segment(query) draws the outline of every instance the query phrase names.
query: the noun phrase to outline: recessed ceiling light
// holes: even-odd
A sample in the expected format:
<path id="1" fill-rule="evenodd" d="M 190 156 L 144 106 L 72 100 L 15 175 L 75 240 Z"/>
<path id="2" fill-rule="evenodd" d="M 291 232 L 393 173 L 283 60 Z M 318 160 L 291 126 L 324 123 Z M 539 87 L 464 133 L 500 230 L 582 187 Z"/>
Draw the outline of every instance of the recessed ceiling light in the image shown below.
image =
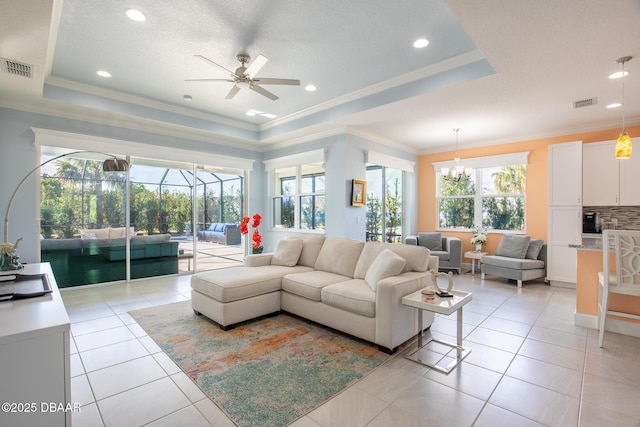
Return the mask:
<path id="1" fill-rule="evenodd" d="M 187 94 L 185 94 L 184 96 L 183 94 L 183 99 L 186 101 L 190 101 L 192 100 L 192 96 Z"/>
<path id="2" fill-rule="evenodd" d="M 261 115 L 266 118 L 272 119 L 277 117 L 277 115 L 270 113 L 265 113 Z"/>
<path id="3" fill-rule="evenodd" d="M 610 109 L 615 108 L 621 107 L 623 105 L 620 103 L 613 103 L 606 105 L 606 108 Z"/>
<path id="4" fill-rule="evenodd" d="M 100 70 L 99 72 L 98 70 L 96 74 L 101 77 L 108 78 L 112 77 L 110 76 L 112 75 L 108 72 L 104 70 Z"/>
<path id="5" fill-rule="evenodd" d="M 629 71 L 619 71 L 609 75 L 610 80 L 611 79 L 615 79 L 623 77 L 629 74 Z"/>
<path id="6" fill-rule="evenodd" d="M 138 22 L 142 22 L 146 20 L 146 16 L 140 11 L 136 9 L 127 9 L 126 11 L 126 15 L 131 19 Z"/>
<path id="7" fill-rule="evenodd" d="M 311 92 L 318 90 L 316 86 L 312 84 L 309 84 L 305 86 L 305 90 Z"/>
<path id="8" fill-rule="evenodd" d="M 429 42 L 427 39 L 421 38 L 414 41 L 413 46 L 413 47 L 418 48 L 422 48 L 426 47 L 429 43 Z"/>

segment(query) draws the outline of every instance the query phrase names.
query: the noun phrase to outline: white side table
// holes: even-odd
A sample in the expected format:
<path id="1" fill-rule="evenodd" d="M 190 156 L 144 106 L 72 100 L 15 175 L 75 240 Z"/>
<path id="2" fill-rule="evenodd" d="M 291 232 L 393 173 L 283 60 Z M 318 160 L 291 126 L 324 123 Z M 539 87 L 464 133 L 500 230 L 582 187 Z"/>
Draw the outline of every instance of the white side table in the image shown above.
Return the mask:
<path id="1" fill-rule="evenodd" d="M 472 293 L 457 291 L 450 291 L 455 296 L 447 298 L 441 298 L 436 296 L 434 301 L 427 301 L 425 296 L 419 290 L 402 298 L 402 304 L 413 307 L 418 308 L 418 325 L 420 325 L 420 330 L 418 334 L 418 348 L 405 356 L 405 358 L 448 374 L 471 352 L 471 349 L 462 348 L 462 324 L 463 314 L 462 309 L 465 304 L 472 300 Z M 423 310 L 425 310 L 440 314 L 449 315 L 457 310 L 457 335 L 456 344 L 454 344 L 431 337 L 428 341 L 423 344 L 423 333 L 422 324 Z M 456 356 L 454 360 L 446 366 L 442 366 L 422 360 L 419 356 L 419 351 L 430 342 L 436 342 L 449 347 L 456 349 Z"/>
<path id="2" fill-rule="evenodd" d="M 489 253 L 487 252 L 482 252 L 468 251 L 464 253 L 464 257 L 467 258 L 471 259 L 471 264 L 472 268 L 471 273 L 473 276 L 475 273 L 475 266 L 476 260 L 478 265 L 478 269 L 480 269 L 480 259 L 481 259 L 483 255 L 487 255 Z"/>

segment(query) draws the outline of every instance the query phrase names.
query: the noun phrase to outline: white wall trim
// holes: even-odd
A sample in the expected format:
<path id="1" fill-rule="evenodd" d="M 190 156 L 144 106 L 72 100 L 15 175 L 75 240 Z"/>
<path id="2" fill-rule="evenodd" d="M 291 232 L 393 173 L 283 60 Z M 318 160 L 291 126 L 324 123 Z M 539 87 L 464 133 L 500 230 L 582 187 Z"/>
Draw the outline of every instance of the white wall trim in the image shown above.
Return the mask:
<path id="1" fill-rule="evenodd" d="M 512 153 L 500 155 L 471 158 L 461 158 L 460 163 L 466 167 L 477 168 L 497 167 L 520 164 L 528 164 L 528 156 L 530 152 L 519 152 L 517 153 Z M 451 160 L 431 163 L 434 167 L 434 172 L 438 173 L 444 167 L 453 167 L 454 161 L 452 158 Z"/>
<path id="2" fill-rule="evenodd" d="M 313 163 L 319 163 L 324 162 L 325 156 L 325 149 L 319 149 L 311 151 L 265 160 L 263 162 L 265 165 L 265 170 L 270 171 L 277 169 Z"/>
<path id="3" fill-rule="evenodd" d="M 381 166 L 394 168 L 413 173 L 415 170 L 415 166 L 416 162 L 393 156 L 376 152 L 369 150 L 367 153 L 367 163 L 375 164 Z"/>
<path id="4" fill-rule="evenodd" d="M 201 152 L 170 147 L 161 147 L 130 141 L 57 131 L 32 127 L 35 137 L 35 144 L 39 146 L 46 146 L 80 150 L 103 152 L 116 155 L 129 155 L 135 157 L 148 158 L 161 160 L 194 163 L 211 166 L 248 170 L 253 170 L 254 160 L 221 155 L 207 152 Z"/>

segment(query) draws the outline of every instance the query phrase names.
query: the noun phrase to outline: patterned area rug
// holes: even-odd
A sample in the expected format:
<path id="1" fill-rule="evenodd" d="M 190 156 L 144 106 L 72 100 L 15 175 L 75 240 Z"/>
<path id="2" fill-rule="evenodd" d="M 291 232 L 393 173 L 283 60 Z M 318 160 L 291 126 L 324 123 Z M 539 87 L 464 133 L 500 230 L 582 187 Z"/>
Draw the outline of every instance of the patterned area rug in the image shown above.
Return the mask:
<path id="1" fill-rule="evenodd" d="M 378 350 L 376 346 L 314 323 L 284 313 L 244 323 L 229 331 L 224 331 L 206 317 L 195 315 L 188 301 L 130 312 L 132 316 L 151 337 L 206 394 L 239 426 L 284 426 L 309 412 L 392 357 Z"/>

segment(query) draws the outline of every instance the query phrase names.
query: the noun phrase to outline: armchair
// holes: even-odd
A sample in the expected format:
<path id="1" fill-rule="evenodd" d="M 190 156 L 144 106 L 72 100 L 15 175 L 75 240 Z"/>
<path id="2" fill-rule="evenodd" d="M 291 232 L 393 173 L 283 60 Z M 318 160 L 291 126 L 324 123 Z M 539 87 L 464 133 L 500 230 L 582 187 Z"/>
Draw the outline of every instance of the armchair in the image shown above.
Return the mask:
<path id="1" fill-rule="evenodd" d="M 405 239 L 405 244 L 410 245 L 415 245 L 427 247 L 430 251 L 431 255 L 438 256 L 439 260 L 439 270 L 455 270 L 459 275 L 461 270 L 462 252 L 462 241 L 456 237 L 442 236 L 440 232 L 428 232 L 424 233 L 419 233 L 415 236 L 407 236 Z"/>

